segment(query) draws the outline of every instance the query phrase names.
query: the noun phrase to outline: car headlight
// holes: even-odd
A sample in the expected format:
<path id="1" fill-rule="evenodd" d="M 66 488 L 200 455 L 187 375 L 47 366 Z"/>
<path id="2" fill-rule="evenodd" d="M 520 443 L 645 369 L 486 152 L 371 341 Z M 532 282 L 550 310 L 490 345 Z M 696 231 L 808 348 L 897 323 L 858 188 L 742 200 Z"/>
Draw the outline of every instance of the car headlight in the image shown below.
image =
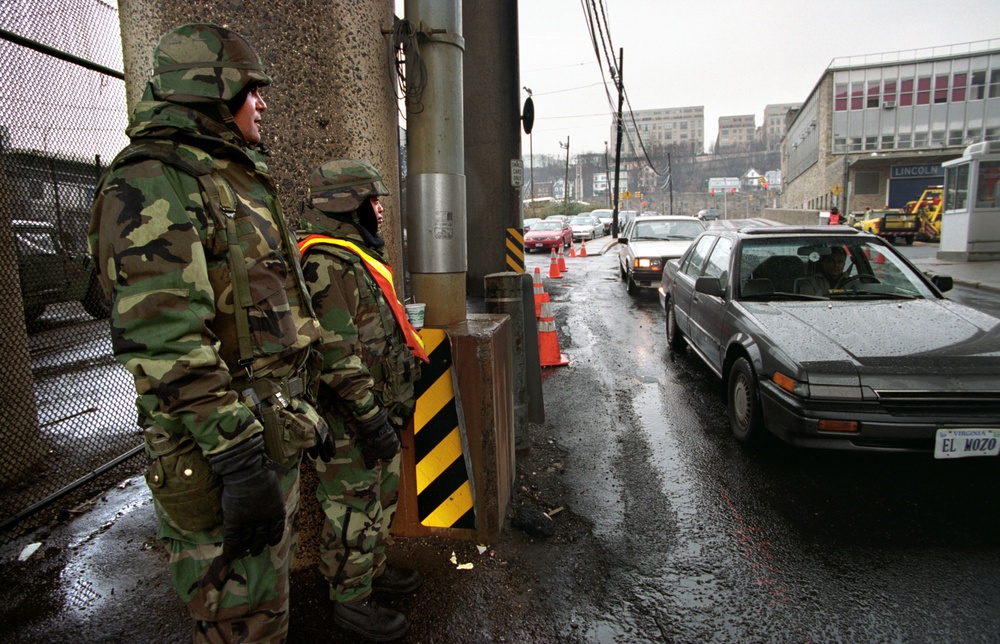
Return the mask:
<path id="1" fill-rule="evenodd" d="M 652 268 L 659 268 L 661 264 L 661 260 L 658 258 L 636 258 L 634 261 L 634 267 L 647 269 Z"/>

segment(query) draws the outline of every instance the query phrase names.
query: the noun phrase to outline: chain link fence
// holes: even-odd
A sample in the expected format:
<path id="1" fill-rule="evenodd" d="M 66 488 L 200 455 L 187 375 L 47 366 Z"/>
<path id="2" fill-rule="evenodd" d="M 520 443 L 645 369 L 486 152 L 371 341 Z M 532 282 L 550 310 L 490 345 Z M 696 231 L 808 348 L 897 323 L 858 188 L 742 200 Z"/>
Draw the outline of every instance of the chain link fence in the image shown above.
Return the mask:
<path id="1" fill-rule="evenodd" d="M 117 7 L 97 0 L 0 0 L 0 71 L 4 80 L 0 103 L 0 318 L 6 322 L 0 353 L 6 361 L 0 375 L 0 434 L 4 440 L 0 455 L 0 540 L 9 539 L 43 516 L 41 508 L 63 510 L 141 468 L 141 436 L 135 424 L 134 391 L 130 375 L 112 358 L 109 331 L 109 305 L 95 279 L 95 268 L 86 248 L 90 206 L 97 179 L 105 166 L 128 141 L 124 134 L 127 119 Z"/>

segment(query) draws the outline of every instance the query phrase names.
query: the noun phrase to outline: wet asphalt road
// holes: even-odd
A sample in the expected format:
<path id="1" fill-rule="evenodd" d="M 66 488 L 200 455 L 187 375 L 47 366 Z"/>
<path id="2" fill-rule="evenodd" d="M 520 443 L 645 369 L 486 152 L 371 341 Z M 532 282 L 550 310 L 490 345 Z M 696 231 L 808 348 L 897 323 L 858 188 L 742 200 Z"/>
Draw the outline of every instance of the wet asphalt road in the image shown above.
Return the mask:
<path id="1" fill-rule="evenodd" d="M 730 436 L 718 381 L 692 353 L 668 354 L 664 334 L 664 316 L 654 290 L 630 298 L 618 276 L 616 248 L 604 256 L 567 259 L 570 270 L 562 280 L 546 280 L 546 289 L 554 301 L 562 350 L 571 357 L 571 366 L 546 380 L 546 414 L 561 417 L 560 444 L 568 451 L 565 474 L 571 509 L 591 522 L 605 572 L 593 594 L 599 611 L 580 634 L 586 641 L 780 641 L 784 642 L 895 641 L 917 642 L 1000 641 L 1000 517 L 996 495 L 1000 460 L 983 458 L 940 463 L 925 455 L 870 455 L 795 449 L 776 442 L 749 453 Z M 548 258 L 532 254 L 527 265 L 548 271 Z"/>

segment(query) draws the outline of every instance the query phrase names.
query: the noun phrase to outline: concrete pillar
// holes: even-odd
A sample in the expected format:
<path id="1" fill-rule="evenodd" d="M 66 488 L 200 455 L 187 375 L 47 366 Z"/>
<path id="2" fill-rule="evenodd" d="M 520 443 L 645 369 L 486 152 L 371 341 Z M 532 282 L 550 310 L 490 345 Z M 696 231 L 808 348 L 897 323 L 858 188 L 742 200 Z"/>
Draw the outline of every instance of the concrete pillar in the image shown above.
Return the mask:
<path id="1" fill-rule="evenodd" d="M 277 184 L 287 220 L 297 223 L 301 202 L 305 199 L 308 177 L 313 168 L 334 157 L 354 157 L 369 160 L 382 174 L 392 195 L 381 200 L 387 209 L 383 232 L 392 266 L 402 266 L 397 107 L 394 92 L 395 74 L 389 32 L 394 19 L 392 0 L 352 0 L 348 2 L 318 2 L 314 0 L 278 0 L 266 3 L 229 3 L 216 0 L 196 0 L 181 3 L 174 0 L 120 0 L 119 6 L 129 110 L 138 102 L 148 76 L 151 53 L 161 34 L 184 23 L 202 21 L 223 25 L 245 36 L 259 53 L 275 82 L 262 92 L 268 107 L 262 126 L 263 143 L 272 154 L 268 164 Z M 397 291 L 403 293 L 402 270 L 396 272 Z"/>
<path id="2" fill-rule="evenodd" d="M 465 161 L 467 189 L 467 209 L 469 222 L 467 292 L 471 296 L 483 296 L 485 275 L 508 270 L 505 260 L 505 230 L 521 226 L 521 188 L 512 186 L 511 161 L 521 159 L 520 95 L 517 3 L 491 0 L 464 0 L 462 14 L 466 45 L 464 65 Z"/>
<path id="3" fill-rule="evenodd" d="M 403 294 L 402 248 L 397 113 L 394 91 L 395 71 L 389 37 L 394 18 L 392 0 L 351 0 L 347 2 L 319 2 L 312 0 L 277 0 L 266 3 L 230 3 L 218 1 L 119 0 L 128 103 L 130 110 L 140 97 L 148 75 L 151 53 L 161 34 L 184 23 L 203 21 L 223 25 L 245 36 L 259 53 L 275 82 L 262 92 L 268 107 L 262 126 L 263 143 L 272 152 L 268 165 L 276 181 L 287 221 L 296 223 L 312 169 L 331 158 L 344 157 L 367 159 L 379 170 L 393 195 L 381 199 L 386 209 L 383 234 L 391 264 L 395 267 L 396 292 Z M 316 476 L 308 461 L 303 464 L 302 489 L 301 537 L 295 568 L 303 568 L 317 563 L 319 531 L 324 518 L 315 498 Z"/>

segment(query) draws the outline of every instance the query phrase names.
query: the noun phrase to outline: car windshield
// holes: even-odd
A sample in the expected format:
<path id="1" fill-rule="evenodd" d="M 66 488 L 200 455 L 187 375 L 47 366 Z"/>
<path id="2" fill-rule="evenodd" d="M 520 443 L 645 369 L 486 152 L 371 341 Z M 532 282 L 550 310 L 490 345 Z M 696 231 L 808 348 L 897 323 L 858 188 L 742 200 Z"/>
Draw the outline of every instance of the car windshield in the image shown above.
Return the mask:
<path id="1" fill-rule="evenodd" d="M 802 237 L 774 239 L 744 239 L 736 265 L 739 272 L 739 300 L 828 299 L 901 299 L 936 298 L 935 294 L 894 249 L 871 238 L 830 236 L 821 238 Z"/>
<path id="2" fill-rule="evenodd" d="M 704 231 L 704 227 L 700 222 L 690 221 L 637 221 L 631 237 L 632 241 L 643 240 L 692 240 Z"/>
<path id="3" fill-rule="evenodd" d="M 561 230 L 563 226 L 562 222 L 555 221 L 551 222 L 542 221 L 532 225 L 531 230 L 532 232 L 537 231 L 542 231 Z"/>
<path id="4" fill-rule="evenodd" d="M 590 217 L 574 217 L 570 222 L 571 225 L 595 225 L 595 220 Z"/>

